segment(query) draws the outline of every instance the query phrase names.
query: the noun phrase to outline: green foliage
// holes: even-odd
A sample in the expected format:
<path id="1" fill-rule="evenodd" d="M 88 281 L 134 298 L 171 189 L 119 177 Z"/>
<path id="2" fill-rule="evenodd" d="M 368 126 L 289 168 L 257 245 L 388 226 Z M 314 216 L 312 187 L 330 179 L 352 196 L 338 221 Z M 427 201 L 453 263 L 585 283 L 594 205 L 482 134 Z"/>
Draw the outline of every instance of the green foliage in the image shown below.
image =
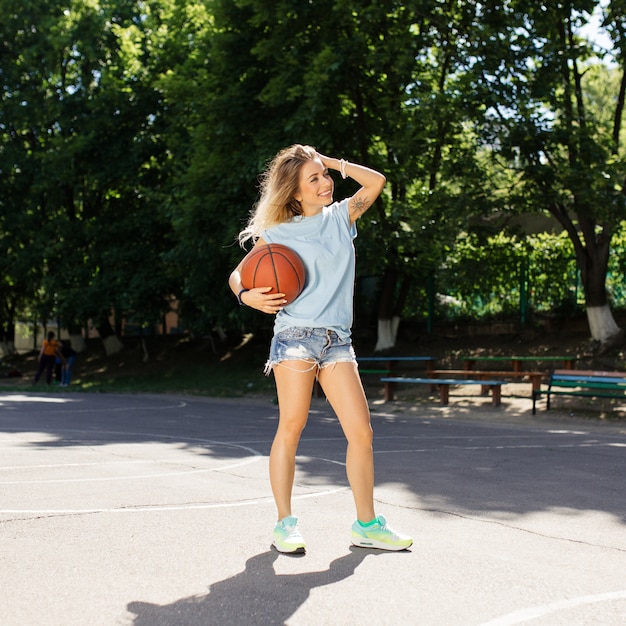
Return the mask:
<path id="1" fill-rule="evenodd" d="M 28 245 L 29 253 L 21 258 L 41 273 L 27 296 L 36 301 L 37 318 L 45 320 L 54 315 L 69 325 L 99 318 L 115 309 L 118 317 L 131 312 L 150 322 L 158 320 L 165 305 L 163 297 L 173 289 L 159 259 L 168 235 L 168 226 L 161 211 L 160 174 L 169 162 L 159 135 L 158 93 L 151 85 L 144 62 L 145 33 L 150 27 L 148 19 L 139 28 L 128 3 L 86 3 L 76 0 L 71 3 L 32 2 L 9 9 L 2 67 L 6 97 L 0 112 L 5 141 L 0 168 L 9 176 L 4 202 L 8 213 L 27 216 L 25 229 L 16 228 L 13 219 L 5 232 L 13 247 Z M 25 286 L 17 264 L 11 268 L 14 283 Z M 15 289 L 5 297 L 10 301 L 20 296 Z"/>
<path id="2" fill-rule="evenodd" d="M 522 292 L 525 288 L 531 312 L 570 315 L 580 310 L 584 302 L 572 244 L 566 233 L 555 235 L 544 233 L 522 237 L 506 234 L 501 232 L 482 241 L 476 233 L 461 236 L 437 275 L 438 314 L 448 319 L 470 318 L 475 319 L 499 317 L 519 318 Z M 620 310 L 626 307 L 626 224 L 622 222 L 612 244 L 607 284 L 612 305 Z M 409 308 L 407 315 L 416 315 Z"/>
<path id="3" fill-rule="evenodd" d="M 102 0 L 0 1 L 0 272 L 0 327 L 9 324 L 15 313 L 40 318 L 59 317 L 70 325 L 115 314 L 146 327 L 157 322 L 175 296 L 187 328 L 202 334 L 217 326 L 267 329 L 272 319 L 236 306 L 225 281 L 244 253 L 235 240 L 257 198 L 257 176 L 276 151 L 293 142 L 311 143 L 326 153 L 362 162 L 385 172 L 389 181 L 385 193 L 359 224 L 359 275 L 379 277 L 379 314 L 415 314 L 415 303 L 426 302 L 428 280 L 435 275 L 438 292 L 452 297 L 454 315 L 509 315 L 518 310 L 523 266 L 530 306 L 538 312 L 580 306 L 576 258 L 587 304 L 621 303 L 622 235 L 614 235 L 626 215 L 623 188 L 622 74 L 579 34 L 598 0 L 546 4 L 520 0 L 492 3 L 377 0 L 323 0 L 296 3 L 286 0 Z M 567 234 L 556 237 L 478 233 L 475 220 L 509 213 L 553 214 Z M 625 53 L 623 0 L 603 3 L 606 28 L 614 42 L 613 56 L 621 63 Z M 352 182 L 337 180 L 336 198 L 354 192 Z"/>

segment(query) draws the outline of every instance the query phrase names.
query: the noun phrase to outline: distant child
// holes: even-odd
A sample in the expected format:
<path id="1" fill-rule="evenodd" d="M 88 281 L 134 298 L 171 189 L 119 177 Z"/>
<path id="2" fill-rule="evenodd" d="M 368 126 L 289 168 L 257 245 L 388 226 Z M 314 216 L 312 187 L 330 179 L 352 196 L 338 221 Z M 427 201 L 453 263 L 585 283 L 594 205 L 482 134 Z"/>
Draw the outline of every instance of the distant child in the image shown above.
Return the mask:
<path id="1" fill-rule="evenodd" d="M 61 386 L 66 387 L 70 385 L 72 374 L 72 369 L 77 357 L 77 353 L 71 346 L 69 341 L 63 341 L 61 351 L 65 362 L 62 369 L 61 382 Z"/>

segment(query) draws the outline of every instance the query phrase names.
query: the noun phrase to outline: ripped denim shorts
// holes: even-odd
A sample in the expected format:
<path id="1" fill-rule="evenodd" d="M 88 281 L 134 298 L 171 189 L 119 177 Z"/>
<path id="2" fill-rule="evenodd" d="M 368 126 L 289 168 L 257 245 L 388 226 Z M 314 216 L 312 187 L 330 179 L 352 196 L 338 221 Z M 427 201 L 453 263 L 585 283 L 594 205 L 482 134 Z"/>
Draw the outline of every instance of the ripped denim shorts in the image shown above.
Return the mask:
<path id="1" fill-rule="evenodd" d="M 274 335 L 271 342 L 269 358 L 265 366 L 265 374 L 269 375 L 274 366 L 282 362 L 292 360 L 311 361 L 311 368 L 323 368 L 338 362 L 356 362 L 356 358 L 350 337 L 343 339 L 334 331 L 324 328 L 293 327 L 284 330 Z"/>

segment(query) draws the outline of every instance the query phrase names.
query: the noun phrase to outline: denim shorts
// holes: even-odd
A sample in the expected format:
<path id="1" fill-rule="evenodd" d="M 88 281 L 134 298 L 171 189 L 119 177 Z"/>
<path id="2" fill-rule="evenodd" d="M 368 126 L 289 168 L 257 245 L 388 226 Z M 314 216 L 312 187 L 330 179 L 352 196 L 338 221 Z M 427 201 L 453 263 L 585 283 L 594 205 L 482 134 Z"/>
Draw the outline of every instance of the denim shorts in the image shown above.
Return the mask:
<path id="1" fill-rule="evenodd" d="M 271 341 L 269 358 L 265 366 L 265 374 L 269 375 L 274 366 L 282 362 L 292 360 L 307 361 L 311 362 L 311 369 L 323 368 L 338 362 L 356 362 L 356 357 L 350 338 L 341 338 L 335 331 L 324 328 L 292 327 L 275 334 Z"/>

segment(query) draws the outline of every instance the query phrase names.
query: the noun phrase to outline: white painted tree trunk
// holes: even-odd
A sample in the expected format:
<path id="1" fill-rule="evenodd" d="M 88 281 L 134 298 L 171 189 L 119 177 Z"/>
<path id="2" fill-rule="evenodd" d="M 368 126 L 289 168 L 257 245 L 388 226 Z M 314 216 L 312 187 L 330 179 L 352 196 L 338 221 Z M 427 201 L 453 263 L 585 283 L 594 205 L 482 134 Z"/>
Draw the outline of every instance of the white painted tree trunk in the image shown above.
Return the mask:
<path id="1" fill-rule="evenodd" d="M 397 333 L 400 321 L 400 316 L 395 316 L 390 319 L 378 319 L 377 345 L 376 343 L 375 351 L 381 351 L 395 346 L 397 337 Z"/>
<path id="2" fill-rule="evenodd" d="M 611 310 L 608 304 L 603 306 L 591 307 L 587 307 L 586 311 L 591 335 L 593 339 L 603 344 L 607 343 L 611 339 L 617 336 L 621 331 L 615 321 Z"/>
<path id="3" fill-rule="evenodd" d="M 113 354 L 116 354 L 122 351 L 124 347 L 124 345 L 120 339 L 115 335 L 111 335 L 103 340 L 102 339 L 105 350 L 106 355 L 109 356 Z"/>
<path id="4" fill-rule="evenodd" d="M 80 354 L 86 350 L 86 343 L 84 338 L 82 334 L 70 334 L 70 345 L 76 352 Z"/>
<path id="5" fill-rule="evenodd" d="M 17 353 L 14 341 L 2 341 L 0 344 L 0 357 L 8 356 L 13 355 Z"/>

